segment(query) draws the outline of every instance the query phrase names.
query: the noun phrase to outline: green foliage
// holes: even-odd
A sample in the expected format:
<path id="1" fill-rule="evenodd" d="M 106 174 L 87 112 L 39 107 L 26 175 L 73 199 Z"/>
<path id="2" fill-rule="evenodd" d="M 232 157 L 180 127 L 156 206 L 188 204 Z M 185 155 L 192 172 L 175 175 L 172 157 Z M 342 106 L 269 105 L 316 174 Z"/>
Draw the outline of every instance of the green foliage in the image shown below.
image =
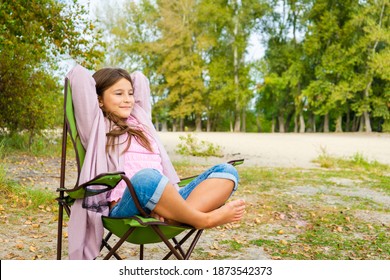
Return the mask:
<path id="1" fill-rule="evenodd" d="M 1 140 L 0 143 L 0 186 L 5 184 L 6 180 L 6 176 L 5 167 L 3 163 L 3 159 L 5 156 L 4 149 L 5 145 L 3 140 Z"/>
<path id="2" fill-rule="evenodd" d="M 194 135 L 190 133 L 186 135 L 188 136 L 179 136 L 179 138 L 182 142 L 177 145 L 177 150 L 176 150 L 179 154 L 189 156 L 208 157 L 212 156 L 217 157 L 221 157 L 223 156 L 221 147 L 219 145 L 215 145 L 212 143 L 203 140 L 199 142 L 199 141 Z"/>
<path id="3" fill-rule="evenodd" d="M 0 135 L 0 142 L 4 144 L 3 152 L 8 154 L 13 153 L 20 151 L 27 151 L 32 154 L 36 156 L 52 155 L 57 154 L 55 155 L 59 156 L 61 151 L 61 142 L 60 135 L 57 134 L 55 130 L 44 130 L 38 135 L 34 135 L 33 140 L 27 131 L 5 135 Z"/>
<path id="4" fill-rule="evenodd" d="M 0 199 L 1 205 L 9 204 L 9 207 L 26 210 L 37 210 L 40 208 L 45 208 L 45 205 L 52 205 L 55 198 L 55 194 L 52 191 L 39 189 L 35 189 L 30 187 L 22 186 L 8 179 L 0 183 L 0 193 L 1 197 Z"/>
<path id="5" fill-rule="evenodd" d="M 109 60 L 117 62 L 122 60 L 123 65 L 133 65 L 144 71 L 151 79 L 153 98 L 156 109 L 154 113 L 154 118 L 160 121 L 170 119 L 177 130 L 184 130 L 184 121 L 191 119 L 196 130 L 201 130 L 202 119 L 208 118 L 208 129 L 214 130 L 223 118 L 227 117 L 231 123 L 239 121 L 243 112 L 247 107 L 253 95 L 249 73 L 249 64 L 245 60 L 245 52 L 249 43 L 249 37 L 264 9 L 263 1 L 196 1 L 192 0 L 166 1 L 145 1 L 126 3 L 123 8 L 127 12 L 111 16 L 111 9 L 104 22 L 104 26 L 109 29 L 114 37 L 113 48 Z M 228 112 L 220 115 L 219 112 Z"/>
<path id="6" fill-rule="evenodd" d="M 345 169 L 364 170 L 370 170 L 371 172 L 378 171 L 385 171 L 389 169 L 389 166 L 380 163 L 376 161 L 370 161 L 360 153 L 355 154 L 349 158 L 336 158 L 328 154 L 323 147 L 321 154 L 313 161 L 319 164 L 323 168 L 341 168 Z"/>
<path id="7" fill-rule="evenodd" d="M 387 119 L 382 126 L 383 132 L 390 132 L 390 120 L 388 119 Z"/>
<path id="8" fill-rule="evenodd" d="M 28 130 L 31 139 L 43 129 L 52 128 L 62 120 L 60 116 L 62 105 L 62 91 L 54 72 L 59 69 L 58 64 L 59 60 L 65 56 L 70 56 L 86 66 L 94 65 L 100 58 L 102 54 L 99 43 L 93 40 L 99 38 L 99 34 L 95 34 L 94 27 L 91 21 L 85 18 L 86 10 L 75 1 L 70 1 L 35 0 L 31 1 L 2 1 L 0 8 L 0 90 L 1 94 L 0 105 L 0 127 L 5 127 L 12 133 Z"/>

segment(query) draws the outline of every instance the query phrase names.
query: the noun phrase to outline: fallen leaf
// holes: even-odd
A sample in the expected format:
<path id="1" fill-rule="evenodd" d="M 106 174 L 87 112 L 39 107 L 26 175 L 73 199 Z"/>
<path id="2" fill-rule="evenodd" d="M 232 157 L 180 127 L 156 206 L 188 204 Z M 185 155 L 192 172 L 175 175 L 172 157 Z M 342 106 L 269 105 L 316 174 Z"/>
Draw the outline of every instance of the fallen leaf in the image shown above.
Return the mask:
<path id="1" fill-rule="evenodd" d="M 284 240 L 280 240 L 279 242 L 284 245 L 287 245 L 289 243 L 287 241 L 283 239 Z"/>
<path id="2" fill-rule="evenodd" d="M 208 255 L 211 257 L 215 257 L 216 255 L 216 253 L 212 252 L 208 252 Z"/>
<path id="3" fill-rule="evenodd" d="M 215 242 L 214 242 L 211 247 L 211 249 L 215 250 L 219 250 L 220 249 L 218 244 Z"/>

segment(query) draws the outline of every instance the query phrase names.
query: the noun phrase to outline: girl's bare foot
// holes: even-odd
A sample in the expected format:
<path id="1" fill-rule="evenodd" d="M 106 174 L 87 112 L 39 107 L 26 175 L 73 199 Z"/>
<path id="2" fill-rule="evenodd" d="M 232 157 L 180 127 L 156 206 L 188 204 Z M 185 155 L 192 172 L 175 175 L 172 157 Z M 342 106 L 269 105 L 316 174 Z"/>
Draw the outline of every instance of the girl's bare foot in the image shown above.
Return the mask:
<path id="1" fill-rule="evenodd" d="M 240 199 L 239 200 L 235 200 L 228 203 L 215 210 L 208 213 L 209 214 L 210 214 L 208 222 L 205 228 L 209 228 L 229 223 L 234 222 L 241 220 L 245 212 L 245 201 Z"/>

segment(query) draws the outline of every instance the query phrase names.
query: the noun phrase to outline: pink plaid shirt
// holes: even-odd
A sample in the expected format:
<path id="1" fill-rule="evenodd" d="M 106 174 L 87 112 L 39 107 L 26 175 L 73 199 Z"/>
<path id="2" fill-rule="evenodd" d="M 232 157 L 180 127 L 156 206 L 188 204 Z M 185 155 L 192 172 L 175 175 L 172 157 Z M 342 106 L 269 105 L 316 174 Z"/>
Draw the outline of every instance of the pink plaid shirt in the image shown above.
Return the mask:
<path id="1" fill-rule="evenodd" d="M 132 127 L 143 131 L 148 138 L 152 148 L 153 152 L 149 151 L 144 147 L 133 137 L 131 140 L 131 144 L 128 150 L 122 155 L 124 158 L 124 171 L 129 178 L 139 171 L 146 168 L 152 168 L 157 170 L 163 173 L 162 163 L 158 147 L 156 143 L 150 135 L 146 131 L 142 125 L 131 115 L 128 119 L 128 123 Z M 126 187 L 125 181 L 121 181 L 110 193 L 108 200 L 111 201 L 117 201 L 121 198 Z"/>

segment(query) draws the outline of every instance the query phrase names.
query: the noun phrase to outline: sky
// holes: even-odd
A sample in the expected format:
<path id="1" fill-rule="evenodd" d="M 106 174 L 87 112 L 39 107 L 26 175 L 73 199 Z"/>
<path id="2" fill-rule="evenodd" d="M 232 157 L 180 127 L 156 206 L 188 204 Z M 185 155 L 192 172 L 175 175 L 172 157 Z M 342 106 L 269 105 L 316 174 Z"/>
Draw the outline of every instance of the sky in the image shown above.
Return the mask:
<path id="1" fill-rule="evenodd" d="M 261 39 L 260 35 L 256 34 L 255 34 L 251 36 L 249 44 L 250 46 L 248 50 L 247 59 L 248 60 L 256 60 L 260 58 L 264 55 L 264 49 L 261 44 Z M 95 17 L 95 13 L 97 8 L 98 7 L 103 3 L 111 2 L 112 3 L 112 7 L 120 7 L 123 2 L 128 1 L 134 1 L 138 2 L 138 0 L 92 0 L 94 1 L 88 0 L 79 0 L 80 3 L 86 3 L 90 2 L 90 15 L 92 18 Z"/>
<path id="2" fill-rule="evenodd" d="M 261 42 L 261 38 L 259 34 L 255 34 L 250 37 L 249 47 L 248 52 L 246 58 L 247 61 L 251 61 L 256 60 L 260 58 L 264 55 L 264 49 L 260 42 Z M 113 8 L 118 7 L 125 1 L 139 1 L 137 0 L 78 0 L 79 3 L 84 4 L 90 3 L 89 8 L 90 9 L 89 14 L 90 18 L 95 18 L 95 14 L 99 6 L 100 6 L 104 3 L 111 2 Z M 62 77 L 76 65 L 76 63 L 73 59 L 69 58 L 61 61 L 60 66 L 60 70 L 55 75 L 62 79 Z"/>

